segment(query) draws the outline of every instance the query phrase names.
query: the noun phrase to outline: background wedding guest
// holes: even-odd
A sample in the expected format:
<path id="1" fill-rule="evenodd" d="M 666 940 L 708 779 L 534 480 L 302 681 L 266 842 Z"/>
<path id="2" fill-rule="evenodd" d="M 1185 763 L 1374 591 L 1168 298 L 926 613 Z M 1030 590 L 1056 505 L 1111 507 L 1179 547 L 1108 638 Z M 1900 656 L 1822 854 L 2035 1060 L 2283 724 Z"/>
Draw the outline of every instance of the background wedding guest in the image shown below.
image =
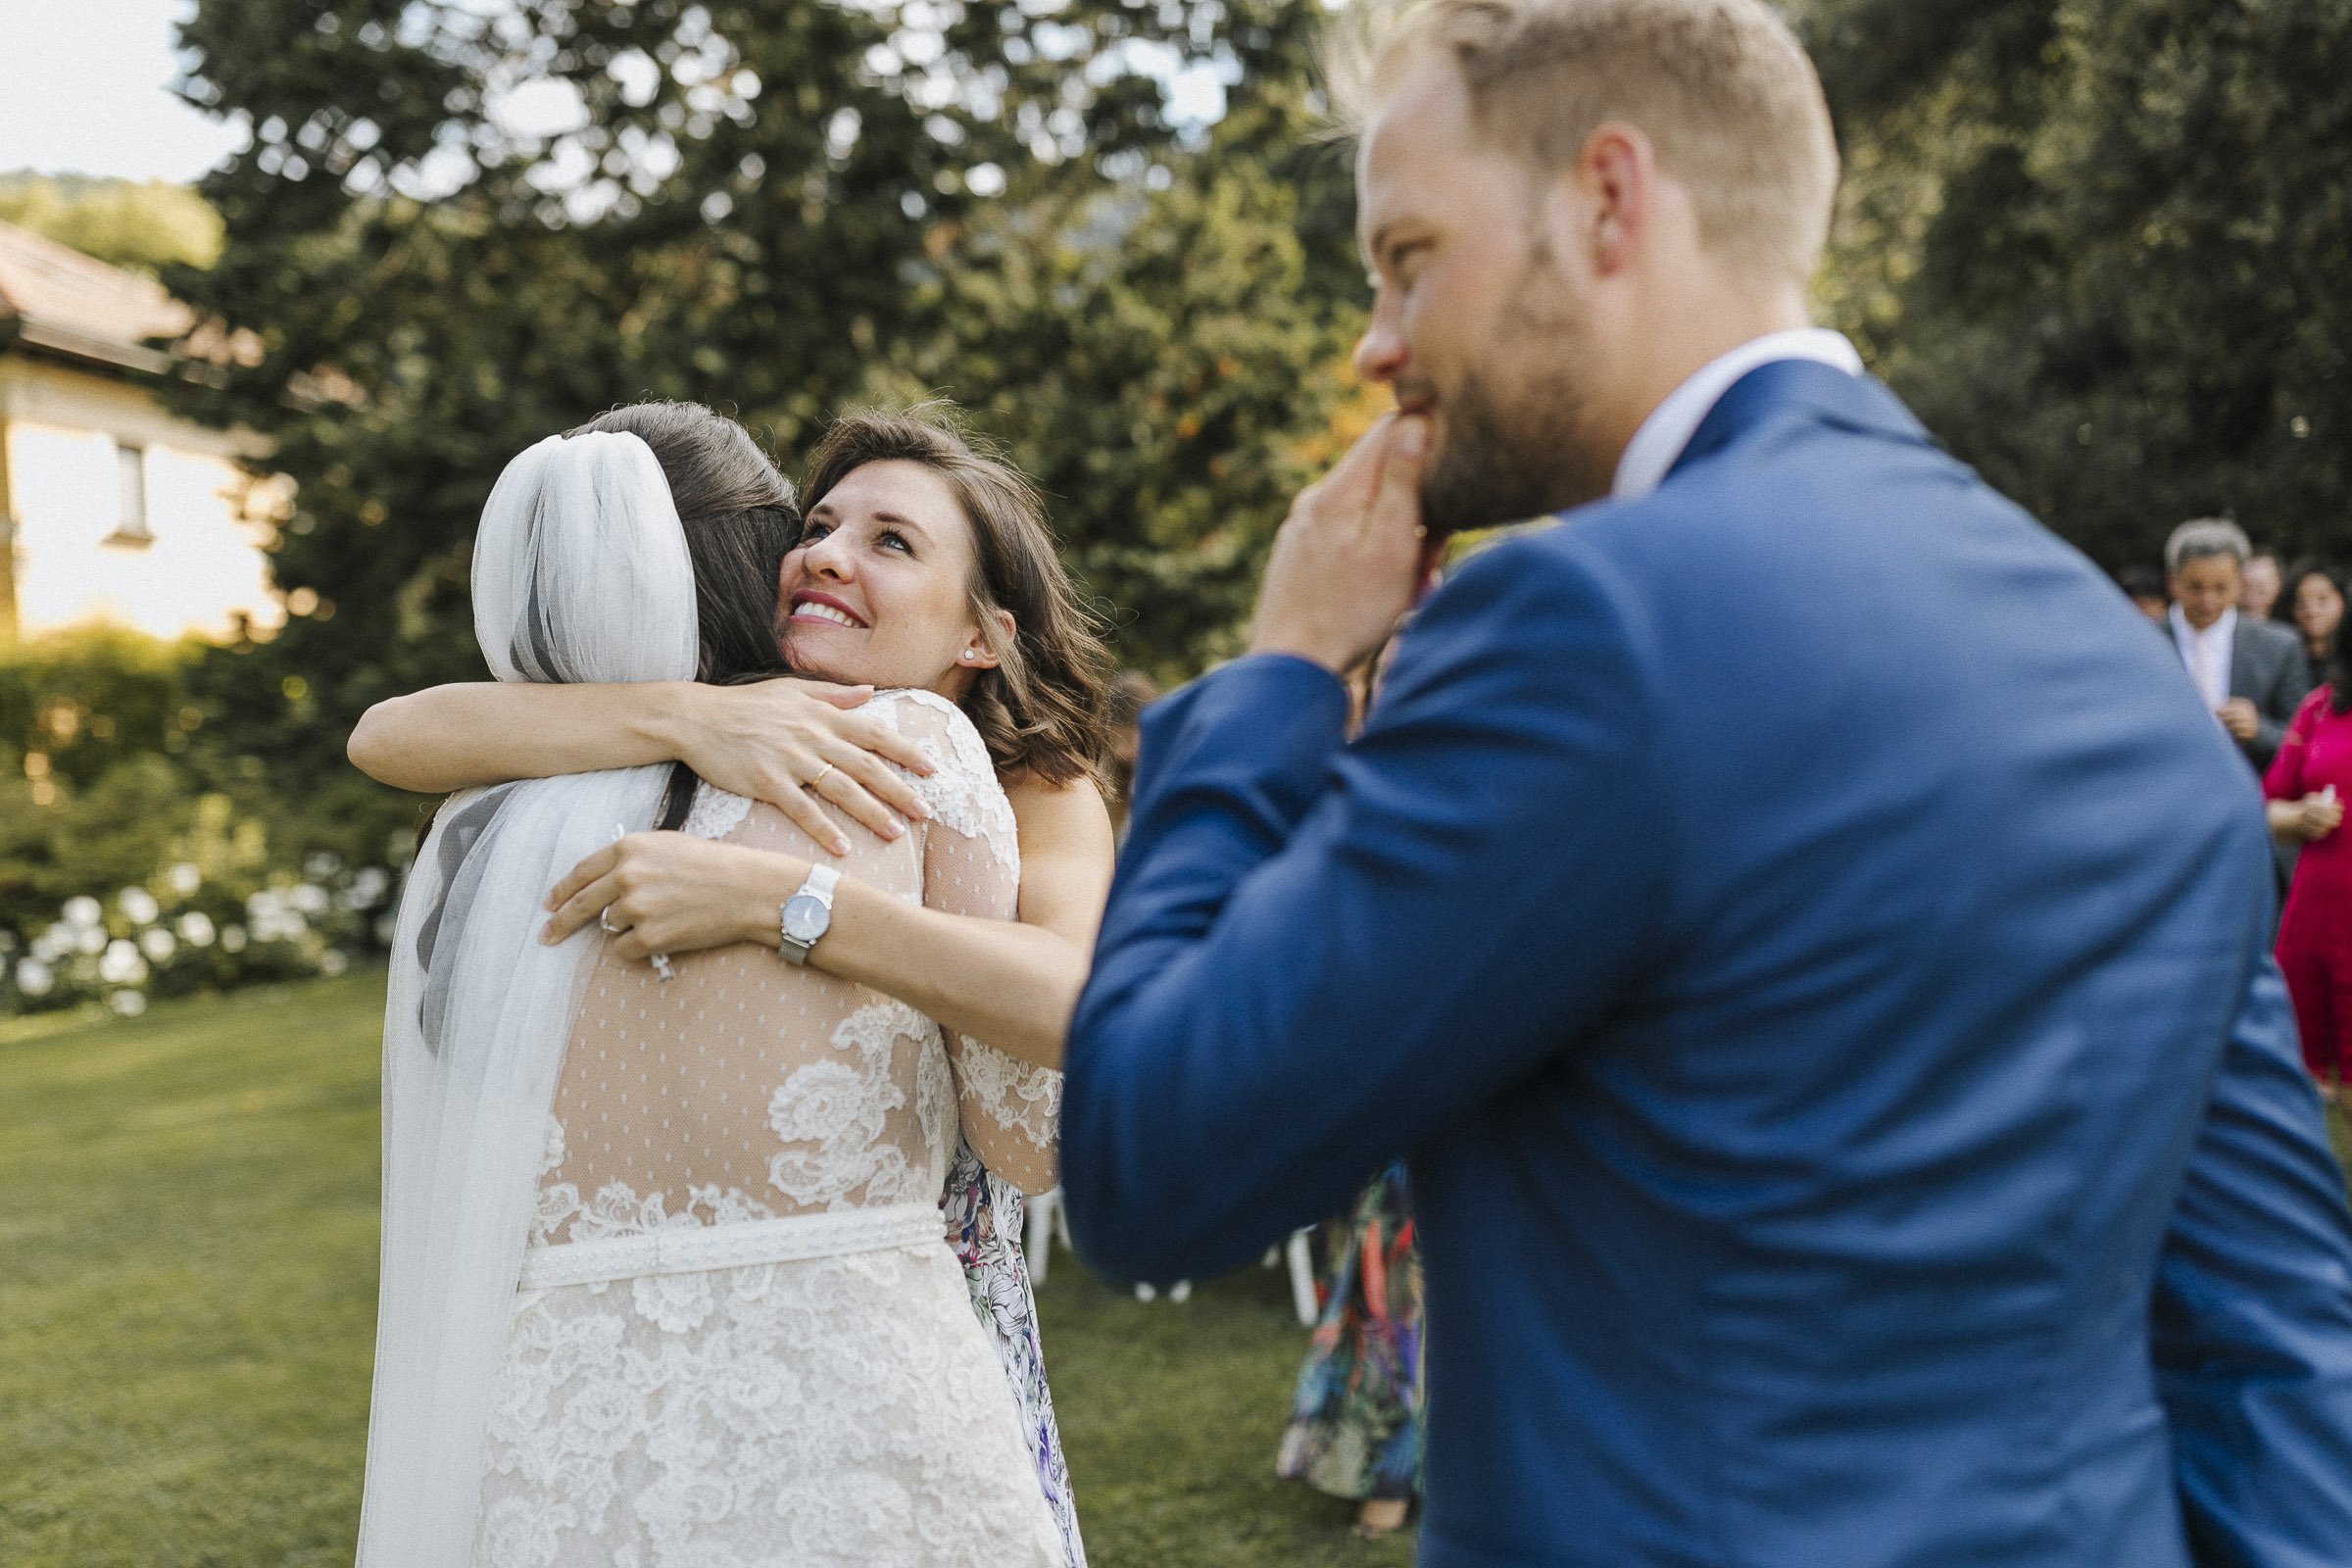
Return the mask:
<path id="1" fill-rule="evenodd" d="M 2252 553 L 2244 532 L 2233 523 L 2220 519 L 2201 519 L 2180 525 L 2169 538 L 2164 558 L 2174 603 L 2168 619 L 2180 657 L 2207 704 L 2257 768 L 2266 768 L 2277 752 L 2285 726 L 2312 684 L 2309 665 L 2301 641 L 2285 628 L 2240 613 L 2245 564 Z"/>
<path id="2" fill-rule="evenodd" d="M 2299 563 L 2287 576 L 2278 612 L 2301 635 L 2314 675 L 2324 679 L 2332 658 L 2333 641 L 2345 609 L 2344 578 L 2335 567 L 2315 560 Z"/>
<path id="3" fill-rule="evenodd" d="M 2137 609 L 2152 621 L 2160 625 L 2168 624 L 2170 603 L 2164 573 L 2150 565 L 2137 564 L 2125 567 L 2116 573 L 2116 581 Z"/>
<path id="4" fill-rule="evenodd" d="M 2258 620 L 2271 619 L 2280 599 L 2282 583 L 2280 565 L 2276 554 L 2267 549 L 2253 551 L 2244 564 L 2239 608 L 2248 616 Z"/>
<path id="5" fill-rule="evenodd" d="M 2296 1013 L 2306 1064 L 2329 1101 L 2337 1100 L 2352 1071 L 2352 838 L 2340 832 L 2345 795 L 2352 795 L 2352 687 L 2346 680 L 2347 634 L 2339 594 L 2327 670 L 2328 680 L 2306 698 L 2290 724 L 2264 781 L 2271 831 L 2280 843 L 2302 847 L 2281 919 L 2277 950 Z M 2325 581 L 2316 573 L 2303 582 Z"/>
<path id="6" fill-rule="evenodd" d="M 1394 1162 L 1360 1194 L 1350 1213 L 1325 1222 L 1317 1242 L 1321 1262 L 1316 1289 L 1321 1311 L 1295 1390 L 1293 1414 L 1281 1442 L 1276 1472 L 1332 1495 L 1361 1501 L 1354 1532 L 1371 1539 L 1401 1530 L 1419 1491 L 1422 1456 L 1422 1276 L 1405 1165 Z"/>

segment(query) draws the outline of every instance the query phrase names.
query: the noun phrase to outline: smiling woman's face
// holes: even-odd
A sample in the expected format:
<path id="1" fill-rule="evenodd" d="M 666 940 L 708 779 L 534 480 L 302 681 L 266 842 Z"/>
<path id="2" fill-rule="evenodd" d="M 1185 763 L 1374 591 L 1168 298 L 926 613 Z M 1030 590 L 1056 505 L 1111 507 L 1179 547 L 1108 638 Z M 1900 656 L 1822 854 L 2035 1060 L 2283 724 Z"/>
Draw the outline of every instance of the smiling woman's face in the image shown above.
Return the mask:
<path id="1" fill-rule="evenodd" d="M 800 544 L 785 557 L 779 578 L 780 645 L 792 668 L 848 683 L 929 689 L 957 702 L 978 670 L 994 665 L 974 618 L 967 587 L 976 568 L 971 525 L 947 478 L 921 464 L 893 460 L 867 464 L 847 474 L 809 510 Z"/>

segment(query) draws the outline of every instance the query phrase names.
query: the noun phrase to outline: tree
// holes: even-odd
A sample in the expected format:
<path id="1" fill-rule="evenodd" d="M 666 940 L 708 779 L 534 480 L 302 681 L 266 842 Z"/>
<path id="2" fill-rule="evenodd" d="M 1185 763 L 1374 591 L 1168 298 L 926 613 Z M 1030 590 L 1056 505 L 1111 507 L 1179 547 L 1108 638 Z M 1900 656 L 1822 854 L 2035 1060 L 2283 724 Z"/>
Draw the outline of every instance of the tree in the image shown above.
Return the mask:
<path id="1" fill-rule="evenodd" d="M 1317 138 L 1312 51 L 1315 12 L 1295 7 L 1258 44 L 1257 63 L 1201 147 L 1164 147 L 1140 180 L 1042 172 L 1033 190 L 980 214 L 946 239 L 914 301 L 923 323 L 877 385 L 902 399 L 941 390 L 962 401 L 1047 492 L 1073 569 L 1104 606 L 1121 657 L 1171 684 L 1239 650 L 1265 553 L 1293 496 L 1338 455 L 1324 435 L 1352 385 L 1344 365 L 1361 326 L 1363 284 L 1352 233 L 1353 184 L 1347 149 Z"/>
<path id="2" fill-rule="evenodd" d="M 1038 202 L 997 214 L 962 244 L 934 286 L 939 330 L 905 356 L 896 381 L 905 395 L 935 387 L 964 400 L 1048 494 L 1073 568 L 1106 607 L 1124 658 L 1173 681 L 1235 652 L 1270 537 L 1297 489 L 1312 477 L 1305 444 L 1343 389 L 1333 367 L 1345 337 L 1330 313 L 1298 309 L 1307 270 L 1292 191 L 1193 159 L 1164 191 L 1099 191 L 1070 202 Z"/>
<path id="3" fill-rule="evenodd" d="M 1826 0 L 1802 13 L 1850 155 L 1846 221 L 1824 287 L 1835 318 L 1860 336 L 1876 365 L 1960 456 L 2107 565 L 2151 559 L 2168 528 L 2190 516 L 2227 512 L 2285 550 L 2352 553 L 2352 474 L 2345 462 L 2352 431 L 2352 304 L 2341 284 L 2352 262 L 2352 201 L 2346 200 L 2342 152 L 2352 144 L 2352 3 L 2268 5 L 2256 0 L 1991 0 L 1924 8 L 1892 0 Z"/>
<path id="4" fill-rule="evenodd" d="M 790 451 L 845 400 L 941 379 L 939 353 L 962 337 L 995 368 L 956 373 L 1064 500 L 1080 559 L 1117 592 L 1147 581 L 1204 601 L 1132 623 L 1145 659 L 1172 666 L 1238 613 L 1234 584 L 1267 523 L 1261 496 L 1281 446 L 1281 354 L 1300 355 L 1299 380 L 1328 359 L 1314 278 L 1332 273 L 1287 228 L 1297 211 L 1255 167 L 1208 171 L 1199 128 L 1172 124 L 1158 79 L 1188 66 L 1227 77 L 1237 105 L 1215 145 L 1235 161 L 1307 106 L 1301 72 L 1314 10 L 1264 0 L 973 8 L 923 1 L 853 6 L 818 0 L 536 0 L 502 10 L 372 0 L 203 0 L 182 37 L 196 59 L 189 96 L 255 122 L 255 143 L 204 182 L 229 232 L 221 264 L 168 279 L 206 316 L 259 332 L 258 363 L 212 365 L 180 396 L 195 410 L 263 431 L 299 490 L 274 553 L 276 580 L 298 613 L 274 642 L 225 655 L 211 671 L 213 699 L 293 777 L 331 775 L 347 724 L 371 701 L 435 680 L 478 676 L 465 593 L 468 543 L 490 482 L 514 451 L 622 400 L 686 396 L 737 411 Z M 1085 439 L 1114 440 L 1115 482 L 1017 411 L 1127 402 L 1131 417 L 1089 424 Z M 1250 516 L 1238 527 L 1197 492 L 1212 456 L 1197 429 L 1250 445 Z M 1149 243 L 1080 264 L 1064 217 L 1141 214 Z M 1232 358 L 1253 378 L 1250 396 L 1214 416 L 1180 407 L 1197 370 Z M 1199 305 L 1139 318 L 1144 273 L 1202 285 Z M 1153 481 L 1142 470 L 1182 450 L 1194 479 Z M 1256 314 L 1276 352 L 1233 340 L 1243 311 Z M 1199 528 L 1211 560 L 1190 577 L 1175 565 Z M 1290 393 L 1299 426 L 1314 426 L 1316 396 Z M 978 303 L 1008 318 L 980 329 L 961 317 Z M 1025 333 L 1065 345 L 1050 362 Z M 1165 425 L 1136 451 L 1138 421 Z"/>

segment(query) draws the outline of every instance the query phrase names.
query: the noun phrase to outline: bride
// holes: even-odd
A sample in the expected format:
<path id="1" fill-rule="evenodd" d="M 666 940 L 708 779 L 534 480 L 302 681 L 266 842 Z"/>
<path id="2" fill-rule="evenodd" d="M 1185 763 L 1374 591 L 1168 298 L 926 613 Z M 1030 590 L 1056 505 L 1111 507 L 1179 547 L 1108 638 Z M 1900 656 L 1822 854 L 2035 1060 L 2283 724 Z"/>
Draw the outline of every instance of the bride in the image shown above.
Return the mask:
<path id="1" fill-rule="evenodd" d="M 781 812 L 647 766 L 500 786 L 453 799 L 422 849 L 403 909 L 387 1033 L 385 1274 L 362 1562 L 1062 1563 L 1066 1553 L 997 1361 L 941 1231 L 937 1200 L 958 1133 L 995 1175 L 1032 1190 L 1052 1182 L 1054 1074 L 937 1026 L 906 1004 L 746 943 L 634 962 L 610 914 L 541 941 L 540 892 L 617 833 L 666 818 L 741 859 L 806 866 L 798 914 L 825 904 L 838 866 L 864 892 L 953 915 L 1008 921 L 1016 896 L 1015 827 L 982 736 L 952 701 L 1022 644 L 987 591 L 1002 543 L 956 508 L 856 506 L 849 472 L 784 570 L 865 585 L 821 621 L 863 633 L 827 662 L 828 673 L 894 686 L 863 709 L 925 758 L 912 833 L 853 832 L 847 855 L 831 859 Z M 502 680 L 614 682 L 736 678 L 774 662 L 767 603 L 789 522 L 772 507 L 680 522 L 670 476 L 623 413 L 517 458 L 487 507 L 475 561 L 477 634 Z M 766 945 L 805 959 L 825 922 L 790 916 Z"/>

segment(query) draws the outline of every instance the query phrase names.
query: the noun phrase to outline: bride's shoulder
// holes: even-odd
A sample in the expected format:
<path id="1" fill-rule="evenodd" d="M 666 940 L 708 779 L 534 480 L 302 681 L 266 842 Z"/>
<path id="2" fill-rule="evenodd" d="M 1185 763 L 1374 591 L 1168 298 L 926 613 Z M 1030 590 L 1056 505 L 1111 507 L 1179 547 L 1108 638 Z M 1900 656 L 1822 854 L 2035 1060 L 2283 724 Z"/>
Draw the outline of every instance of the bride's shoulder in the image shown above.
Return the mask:
<path id="1" fill-rule="evenodd" d="M 958 707 L 937 693 L 918 688 L 896 688 L 877 691 L 861 710 L 889 723 L 898 733 L 912 739 L 927 750 L 946 748 L 957 761 L 976 766 L 994 780 L 994 771 L 984 743 L 968 715 Z M 944 755 L 933 759 L 935 762 L 950 760 Z"/>
<path id="2" fill-rule="evenodd" d="M 955 703 L 923 689 L 890 689 L 877 692 L 864 709 L 915 743 L 936 769 L 929 775 L 908 775 L 941 823 L 969 837 L 981 837 L 1016 859 L 1014 815 L 985 744 L 969 717 Z"/>

